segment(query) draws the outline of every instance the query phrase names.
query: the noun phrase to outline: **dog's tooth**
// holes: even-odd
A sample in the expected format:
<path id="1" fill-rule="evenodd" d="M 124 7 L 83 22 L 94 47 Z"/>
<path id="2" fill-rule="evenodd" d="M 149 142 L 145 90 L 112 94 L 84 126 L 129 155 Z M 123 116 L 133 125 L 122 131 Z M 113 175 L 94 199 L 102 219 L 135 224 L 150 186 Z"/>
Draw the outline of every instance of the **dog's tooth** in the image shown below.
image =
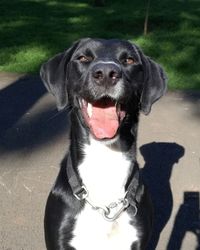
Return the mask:
<path id="1" fill-rule="evenodd" d="M 89 117 L 91 118 L 92 116 L 92 104 L 88 103 L 87 112 Z"/>
<path id="2" fill-rule="evenodd" d="M 85 107 L 87 107 L 87 103 L 86 100 L 82 99 L 83 105 Z"/>

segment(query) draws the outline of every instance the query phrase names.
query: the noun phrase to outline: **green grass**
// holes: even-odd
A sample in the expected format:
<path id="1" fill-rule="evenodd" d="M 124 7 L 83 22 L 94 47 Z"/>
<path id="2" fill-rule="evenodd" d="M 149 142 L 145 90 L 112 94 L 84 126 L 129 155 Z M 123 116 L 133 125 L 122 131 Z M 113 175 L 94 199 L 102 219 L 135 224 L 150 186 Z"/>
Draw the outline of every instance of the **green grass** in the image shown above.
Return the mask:
<path id="1" fill-rule="evenodd" d="M 92 0 L 59 0 L 55 1 L 39 0 L 0 0 L 0 71 L 22 72 L 31 73 L 37 73 L 42 63 L 54 54 L 64 50 L 75 40 L 84 37 L 119 38 L 131 40 L 141 46 L 145 53 L 164 66 L 169 78 L 169 85 L 171 89 L 200 89 L 200 0 L 151 0 L 148 32 L 147 36 L 143 36 L 143 27 L 145 15 L 146 0 L 105 0 L 106 6 L 99 8 L 92 6 Z"/>

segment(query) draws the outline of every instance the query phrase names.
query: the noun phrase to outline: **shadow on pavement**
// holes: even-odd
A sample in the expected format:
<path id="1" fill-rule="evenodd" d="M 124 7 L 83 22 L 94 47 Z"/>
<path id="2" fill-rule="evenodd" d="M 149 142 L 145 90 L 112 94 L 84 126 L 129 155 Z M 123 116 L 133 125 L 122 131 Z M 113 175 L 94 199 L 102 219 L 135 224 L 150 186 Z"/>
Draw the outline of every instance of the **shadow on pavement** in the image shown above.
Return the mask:
<path id="1" fill-rule="evenodd" d="M 39 77 L 33 77 L 25 76 L 12 83 L 12 84 L 0 91 L 0 135 L 4 134 L 6 130 L 7 130 L 11 127 L 23 116 L 25 112 L 31 108 L 41 96 L 45 94 L 46 90 Z"/>
<path id="2" fill-rule="evenodd" d="M 198 90 L 189 90 L 185 91 L 181 91 L 182 93 L 183 99 L 186 100 L 187 100 L 193 104 L 193 112 L 194 116 L 200 119 L 200 91 Z"/>
<path id="3" fill-rule="evenodd" d="M 3 150 L 4 152 L 9 151 L 9 152 L 22 149 L 31 150 L 36 147 L 38 148 L 46 143 L 50 142 L 60 135 L 66 132 L 67 134 L 68 126 L 68 117 L 66 111 L 58 113 L 55 109 L 50 108 L 30 118 L 29 121 L 18 125 L 13 128 L 6 131 L 5 135 L 0 138 L 0 150 Z"/>
<path id="4" fill-rule="evenodd" d="M 172 211 L 173 205 L 172 193 L 169 180 L 170 182 L 171 173 L 175 163 L 178 163 L 179 159 L 184 155 L 185 150 L 181 145 L 174 143 L 156 142 L 146 144 L 140 147 L 140 151 L 145 161 L 145 166 L 141 171 L 144 182 L 147 186 L 149 190 L 151 195 L 154 208 L 154 227 L 151 241 L 149 245 L 148 250 L 155 250 L 159 240 L 160 234 L 165 226 L 170 217 Z"/>
<path id="5" fill-rule="evenodd" d="M 6 151 L 19 150 L 17 149 L 25 148 L 29 149 L 35 146 L 39 146 L 46 142 L 51 141 L 51 139 L 67 130 L 68 124 L 66 111 L 62 112 L 58 112 L 54 104 L 41 104 L 37 111 L 35 108 L 33 112 L 29 113 L 29 111 L 39 100 L 46 92 L 46 90 L 39 76 L 26 76 L 19 79 L 0 91 L 0 142 L 1 150 Z"/>
<path id="6" fill-rule="evenodd" d="M 195 234 L 197 239 L 197 245 L 195 249 L 196 250 L 200 250 L 200 201 L 199 192 L 184 192 L 184 200 L 177 213 L 174 224 L 167 248 L 167 250 L 175 250 L 173 249 L 180 250 L 181 248 L 182 242 L 186 233 L 191 232 Z"/>

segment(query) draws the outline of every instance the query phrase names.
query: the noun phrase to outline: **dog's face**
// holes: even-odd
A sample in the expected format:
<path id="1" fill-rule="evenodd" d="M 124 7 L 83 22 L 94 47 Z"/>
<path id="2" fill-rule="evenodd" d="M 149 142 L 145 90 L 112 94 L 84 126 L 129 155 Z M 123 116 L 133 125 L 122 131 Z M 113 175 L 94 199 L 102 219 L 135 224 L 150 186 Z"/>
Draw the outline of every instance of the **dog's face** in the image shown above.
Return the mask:
<path id="1" fill-rule="evenodd" d="M 81 114 L 86 126 L 94 137 L 99 140 L 115 138 L 124 121 L 130 114 L 139 107 L 146 114 L 150 113 L 151 105 L 162 96 L 166 90 L 165 75 L 161 67 L 144 55 L 138 47 L 126 41 L 116 40 L 91 39 L 87 38 L 74 43 L 72 47 L 63 53 L 57 55 L 41 67 L 41 76 L 48 90 L 56 97 L 58 108 L 62 109 L 68 104 L 81 110 Z M 137 106 L 134 110 L 133 105 Z"/>

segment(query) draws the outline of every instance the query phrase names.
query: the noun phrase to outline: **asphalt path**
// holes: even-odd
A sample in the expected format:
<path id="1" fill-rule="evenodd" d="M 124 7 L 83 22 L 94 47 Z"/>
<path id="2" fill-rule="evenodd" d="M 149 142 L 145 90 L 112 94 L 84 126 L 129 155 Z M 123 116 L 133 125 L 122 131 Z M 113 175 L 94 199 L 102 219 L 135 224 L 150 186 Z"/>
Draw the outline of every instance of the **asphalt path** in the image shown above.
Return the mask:
<path id="1" fill-rule="evenodd" d="M 0 250 L 45 250 L 43 231 L 43 220 L 45 204 L 48 193 L 56 177 L 59 168 L 59 164 L 65 154 L 68 142 L 68 124 L 66 112 L 57 113 L 53 97 L 47 93 L 38 76 L 24 76 L 16 74 L 0 73 Z M 195 250 L 200 249 L 200 121 L 200 91 L 178 91 L 170 92 L 153 106 L 152 111 L 148 116 L 141 115 L 139 127 L 138 144 L 138 158 L 143 178 L 151 193 L 155 211 L 155 220 L 153 237 L 148 250 Z"/>

